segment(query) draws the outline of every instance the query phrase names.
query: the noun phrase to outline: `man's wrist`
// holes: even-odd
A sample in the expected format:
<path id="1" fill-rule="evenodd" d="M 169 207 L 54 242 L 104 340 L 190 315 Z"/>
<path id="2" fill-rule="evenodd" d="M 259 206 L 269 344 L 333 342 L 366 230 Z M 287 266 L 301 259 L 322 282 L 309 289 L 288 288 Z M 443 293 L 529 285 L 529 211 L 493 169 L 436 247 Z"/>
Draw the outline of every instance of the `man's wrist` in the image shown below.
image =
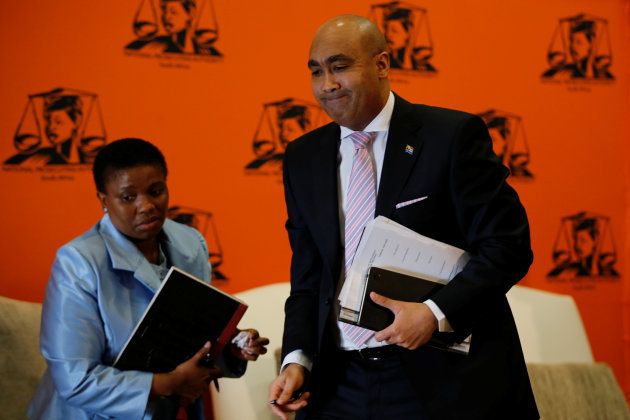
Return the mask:
<path id="1" fill-rule="evenodd" d="M 437 324 L 437 331 L 442 332 L 453 332 L 453 330 L 445 315 L 437 305 L 430 299 L 428 299 L 422 303 L 426 304 L 433 314 L 436 320 Z"/>
<path id="2" fill-rule="evenodd" d="M 293 363 L 299 364 L 305 368 L 305 370 L 310 371 L 312 368 L 312 360 L 304 351 L 300 350 L 294 350 L 288 354 L 284 357 L 280 371 L 283 371 L 288 364 Z"/>

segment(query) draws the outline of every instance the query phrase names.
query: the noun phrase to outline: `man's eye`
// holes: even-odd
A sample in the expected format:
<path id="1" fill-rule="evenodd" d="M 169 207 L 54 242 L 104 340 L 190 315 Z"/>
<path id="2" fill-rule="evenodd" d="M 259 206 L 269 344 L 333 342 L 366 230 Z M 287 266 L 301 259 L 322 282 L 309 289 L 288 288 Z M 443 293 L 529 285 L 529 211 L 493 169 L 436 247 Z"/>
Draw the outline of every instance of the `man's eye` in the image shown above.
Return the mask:
<path id="1" fill-rule="evenodd" d="M 342 71 L 346 69 L 347 69 L 348 66 L 346 65 L 338 65 L 333 67 L 333 71 L 338 72 L 338 71 Z"/>
<path id="2" fill-rule="evenodd" d="M 311 75 L 313 76 L 317 76 L 321 75 L 322 71 L 319 69 L 313 69 L 315 70 L 311 70 Z"/>

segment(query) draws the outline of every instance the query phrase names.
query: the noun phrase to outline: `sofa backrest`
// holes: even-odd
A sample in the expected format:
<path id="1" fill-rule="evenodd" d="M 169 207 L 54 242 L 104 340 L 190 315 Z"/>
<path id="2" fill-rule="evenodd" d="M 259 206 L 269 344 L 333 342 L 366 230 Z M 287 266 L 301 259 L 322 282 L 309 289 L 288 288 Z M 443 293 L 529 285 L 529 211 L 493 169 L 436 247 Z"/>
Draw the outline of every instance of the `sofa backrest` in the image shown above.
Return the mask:
<path id="1" fill-rule="evenodd" d="M 19 419 L 26 418 L 26 407 L 37 386 L 46 366 L 39 347 L 39 337 L 41 314 L 41 304 L 19 301 L 0 296 L 0 407 L 2 407 L 2 417 L 9 419 Z"/>

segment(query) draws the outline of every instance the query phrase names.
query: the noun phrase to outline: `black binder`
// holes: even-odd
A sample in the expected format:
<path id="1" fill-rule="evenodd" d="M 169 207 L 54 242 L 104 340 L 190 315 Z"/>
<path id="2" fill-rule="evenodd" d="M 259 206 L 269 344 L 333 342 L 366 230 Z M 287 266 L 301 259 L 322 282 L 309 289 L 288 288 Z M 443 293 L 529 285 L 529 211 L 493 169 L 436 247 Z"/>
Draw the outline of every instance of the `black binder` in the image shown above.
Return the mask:
<path id="1" fill-rule="evenodd" d="M 418 277 L 407 275 L 377 267 L 371 267 L 369 271 L 362 303 L 360 311 L 356 316 L 356 321 L 340 319 L 347 322 L 372 330 L 377 331 L 384 329 L 394 321 L 394 314 L 389 310 L 373 302 L 369 296 L 372 291 L 384 296 L 392 299 L 410 302 L 422 302 L 428 298 L 443 286 L 437 282 Z"/>
<path id="2" fill-rule="evenodd" d="M 409 302 L 422 302 L 428 299 L 441 288 L 444 284 L 416 276 L 408 275 L 377 267 L 370 267 L 368 274 L 361 307 L 359 312 L 351 311 L 342 307 L 338 316 L 340 321 L 359 326 L 375 331 L 383 330 L 394 321 L 394 314 L 388 309 L 373 302 L 369 296 L 371 291 L 392 299 Z M 450 332 L 435 332 L 427 346 L 454 353 L 467 353 L 456 348 L 456 343 L 461 343 L 471 332 L 464 332 L 456 333 Z"/>
<path id="3" fill-rule="evenodd" d="M 157 373 L 170 371 L 200 350 L 206 341 L 211 341 L 212 345 L 210 352 L 213 360 L 218 358 L 224 346 L 228 343 L 247 307 L 244 302 L 210 285 L 179 269 L 172 267 L 115 362 L 114 367 L 124 370 L 138 370 Z"/>

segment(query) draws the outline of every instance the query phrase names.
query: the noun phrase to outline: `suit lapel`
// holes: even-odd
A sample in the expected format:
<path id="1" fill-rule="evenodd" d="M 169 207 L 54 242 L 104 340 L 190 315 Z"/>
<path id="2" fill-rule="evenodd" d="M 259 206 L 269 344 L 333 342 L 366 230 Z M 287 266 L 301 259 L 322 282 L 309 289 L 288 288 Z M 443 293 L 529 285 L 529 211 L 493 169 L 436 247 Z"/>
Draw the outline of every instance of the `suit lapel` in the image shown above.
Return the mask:
<path id="1" fill-rule="evenodd" d="M 390 216 L 394 209 L 398 198 L 407 181 L 413 167 L 421 151 L 422 141 L 419 134 L 419 129 L 422 125 L 419 116 L 414 113 L 413 105 L 396 95 L 393 113 L 390 124 L 376 204 L 376 215 Z"/>
<path id="2" fill-rule="evenodd" d="M 107 213 L 101 220 L 99 227 L 99 232 L 104 242 L 111 260 L 113 268 L 133 272 L 136 279 L 154 292 L 160 287 L 160 280 L 150 264 L 134 244 L 115 228 Z"/>
<path id="3" fill-rule="evenodd" d="M 314 177 L 313 186 L 314 190 L 311 196 L 315 198 L 313 205 L 313 214 L 317 221 L 320 230 L 317 234 L 321 241 L 321 248 L 333 272 L 333 277 L 335 281 L 340 265 L 339 259 L 341 254 L 337 171 L 338 167 L 338 157 L 340 130 L 338 125 L 330 124 L 324 135 L 317 140 L 319 144 L 311 161 L 313 165 L 310 169 Z"/>

